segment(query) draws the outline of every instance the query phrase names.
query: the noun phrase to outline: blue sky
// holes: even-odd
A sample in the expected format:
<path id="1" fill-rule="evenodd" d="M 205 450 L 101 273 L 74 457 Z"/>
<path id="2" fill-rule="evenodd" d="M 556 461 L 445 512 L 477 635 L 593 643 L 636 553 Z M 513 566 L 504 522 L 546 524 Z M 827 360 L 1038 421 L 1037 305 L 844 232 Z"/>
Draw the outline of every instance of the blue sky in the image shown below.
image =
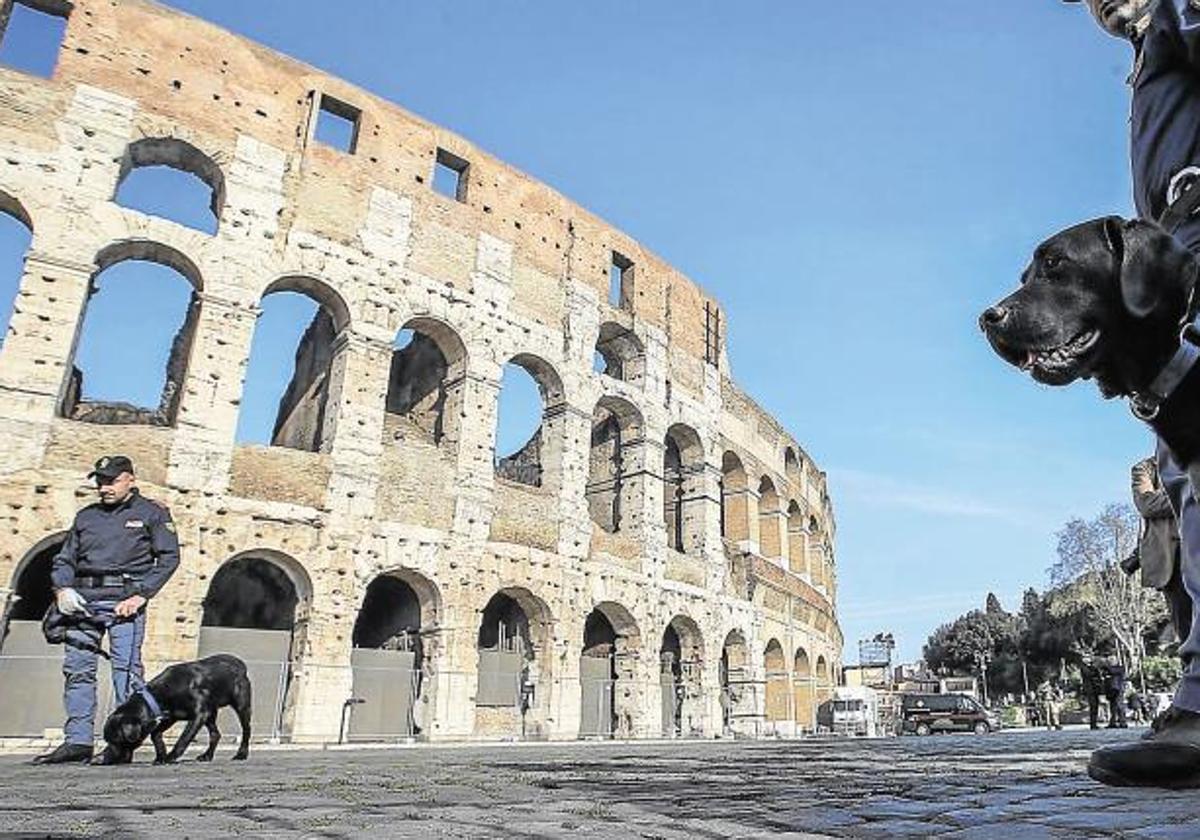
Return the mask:
<path id="1" fill-rule="evenodd" d="M 1151 449 L 1150 437 L 1119 403 L 1104 403 L 1090 384 L 1054 391 L 1015 374 L 990 353 L 975 324 L 979 310 L 1013 286 L 1035 243 L 1063 226 L 1094 216 L 1130 212 L 1127 152 L 1127 47 L 1097 31 L 1082 7 L 1046 0 L 933 0 L 920 4 L 645 3 L 327 2 L 264 0 L 251 4 L 177 0 L 172 4 L 344 77 L 472 140 L 630 233 L 719 297 L 728 311 L 729 357 L 737 381 L 791 429 L 830 477 L 839 530 L 837 549 L 846 662 L 856 662 L 855 640 L 886 629 L 896 633 L 902 658 L 914 658 L 933 627 L 982 602 L 990 589 L 1013 609 L 1024 586 L 1045 587 L 1058 526 L 1128 496 L 1128 465 Z M 288 369 L 306 300 L 280 296 L 265 307 L 248 394 Z M 278 391 L 248 402 L 239 437 L 254 440 L 272 418 Z M 120 388 L 134 379 L 97 357 L 88 380 Z M 274 359 L 260 360 L 267 345 L 287 348 Z M 501 437 L 521 440 L 508 419 Z"/>

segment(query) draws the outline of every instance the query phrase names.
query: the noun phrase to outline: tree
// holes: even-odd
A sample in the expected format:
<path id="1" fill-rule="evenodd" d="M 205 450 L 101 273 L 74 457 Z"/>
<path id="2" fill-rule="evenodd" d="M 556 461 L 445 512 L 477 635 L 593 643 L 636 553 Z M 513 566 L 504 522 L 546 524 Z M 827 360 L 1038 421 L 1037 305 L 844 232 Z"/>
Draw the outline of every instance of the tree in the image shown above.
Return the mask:
<path id="1" fill-rule="evenodd" d="M 994 594 L 988 593 L 984 610 L 973 610 L 934 631 L 924 648 L 925 661 L 934 672 L 975 674 L 982 676 L 981 671 L 985 671 L 987 687 L 990 697 L 1006 693 L 1020 693 L 1022 689 L 1020 646 L 1021 624 L 1019 618 L 1005 611 Z"/>
<path id="2" fill-rule="evenodd" d="M 1119 565 L 1136 547 L 1140 520 L 1133 507 L 1123 504 L 1108 505 L 1097 518 L 1087 521 L 1072 519 L 1058 534 L 1057 561 L 1050 570 L 1051 579 L 1064 595 L 1064 608 L 1077 609 L 1082 606 L 1090 608 L 1098 624 L 1115 643 L 1118 653 L 1128 663 L 1130 672 L 1137 670 L 1145 656 L 1144 636 L 1162 620 L 1164 609 L 1161 597 L 1152 590 L 1143 588 L 1135 576 L 1124 574 Z"/>

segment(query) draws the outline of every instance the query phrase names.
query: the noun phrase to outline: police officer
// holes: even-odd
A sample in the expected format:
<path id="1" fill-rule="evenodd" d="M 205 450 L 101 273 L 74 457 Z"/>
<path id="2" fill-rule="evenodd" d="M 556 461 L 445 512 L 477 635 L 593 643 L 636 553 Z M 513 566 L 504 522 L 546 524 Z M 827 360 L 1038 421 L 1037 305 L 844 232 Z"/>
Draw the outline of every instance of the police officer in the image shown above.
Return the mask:
<path id="1" fill-rule="evenodd" d="M 1134 68 L 1129 80 L 1132 91 L 1131 116 L 1131 159 L 1134 200 L 1140 217 L 1157 221 L 1194 253 L 1200 253 L 1200 214 L 1195 213 L 1200 188 L 1200 87 L 1195 83 L 1200 70 L 1200 0 L 1085 0 L 1094 18 L 1108 34 L 1131 41 L 1135 52 Z M 1200 604 L 1200 510 L 1185 473 L 1160 441 L 1155 452 L 1159 474 L 1179 523 L 1181 542 L 1181 578 L 1193 602 L 1191 626 L 1179 652 L 1184 661 L 1183 676 L 1170 709 L 1156 720 L 1153 731 L 1142 741 L 1098 749 L 1089 762 L 1089 775 L 1108 784 L 1178 787 L 1200 787 L 1200 656 Z"/>
<path id="2" fill-rule="evenodd" d="M 1126 728 L 1127 724 L 1124 706 L 1124 694 L 1126 686 L 1126 671 L 1123 665 L 1115 658 L 1106 663 L 1103 669 L 1104 681 L 1104 692 L 1110 710 L 1108 728 Z"/>
<path id="3" fill-rule="evenodd" d="M 139 495 L 131 459 L 122 455 L 100 457 L 89 477 L 95 480 L 100 501 L 79 511 L 62 549 L 52 562 L 51 579 L 58 608 L 67 618 L 89 616 L 90 620 L 71 627 L 64 651 L 64 704 L 67 718 L 64 743 L 51 752 L 34 758 L 34 763 L 43 764 L 86 761 L 92 758 L 96 704 L 96 650 L 105 631 L 108 635 L 115 702 L 121 703 L 144 684 L 140 648 L 145 634 L 145 605 L 164 585 L 180 563 L 176 530 L 168 509 Z"/>
<path id="4" fill-rule="evenodd" d="M 1084 653 L 1081 658 L 1081 690 L 1088 707 L 1090 728 L 1094 730 L 1099 728 L 1098 721 L 1100 698 L 1104 691 L 1104 675 L 1099 667 L 1095 663 L 1093 657 L 1090 653 Z"/>

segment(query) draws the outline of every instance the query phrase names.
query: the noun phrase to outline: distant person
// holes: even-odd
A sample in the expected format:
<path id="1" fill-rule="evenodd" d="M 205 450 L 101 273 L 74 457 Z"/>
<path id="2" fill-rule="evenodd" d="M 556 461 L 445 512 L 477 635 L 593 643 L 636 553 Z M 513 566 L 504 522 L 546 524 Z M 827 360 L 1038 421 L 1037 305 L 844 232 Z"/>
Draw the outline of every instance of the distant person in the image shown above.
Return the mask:
<path id="1" fill-rule="evenodd" d="M 1062 730 L 1061 717 L 1062 692 L 1051 680 L 1047 679 L 1039 687 L 1037 692 L 1039 701 L 1041 722 L 1049 730 Z"/>
<path id="2" fill-rule="evenodd" d="M 1131 489 L 1133 502 L 1143 520 L 1136 556 L 1123 567 L 1130 574 L 1140 566 L 1142 586 L 1158 589 L 1164 595 L 1177 639 L 1181 642 L 1187 637 L 1191 627 L 1192 601 L 1183 585 L 1180 570 L 1180 545 L 1178 524 L 1167 493 L 1162 484 L 1154 456 L 1134 463 L 1131 469 Z"/>
<path id="3" fill-rule="evenodd" d="M 93 757 L 97 651 L 104 633 L 108 634 L 115 704 L 121 704 L 144 685 L 141 646 L 145 635 L 146 605 L 172 575 L 180 562 L 176 530 L 168 509 L 139 495 L 132 461 L 122 454 L 99 458 L 88 478 L 94 478 L 100 501 L 79 510 L 64 545 L 52 562 L 51 580 L 58 609 L 66 618 L 88 616 L 92 619 L 69 629 L 64 652 L 65 741 L 54 750 L 33 759 L 37 765 L 87 761 Z"/>
<path id="4" fill-rule="evenodd" d="M 1088 708 L 1090 728 L 1094 730 L 1100 728 L 1098 723 L 1100 699 L 1105 690 L 1105 677 L 1101 669 L 1096 663 L 1091 653 L 1084 653 L 1081 658 L 1081 692 Z"/>
<path id="5" fill-rule="evenodd" d="M 1126 684 L 1126 670 L 1123 664 L 1114 658 L 1105 664 L 1102 670 L 1105 696 L 1109 706 L 1109 717 L 1108 728 L 1127 728 L 1127 723 L 1123 703 Z"/>

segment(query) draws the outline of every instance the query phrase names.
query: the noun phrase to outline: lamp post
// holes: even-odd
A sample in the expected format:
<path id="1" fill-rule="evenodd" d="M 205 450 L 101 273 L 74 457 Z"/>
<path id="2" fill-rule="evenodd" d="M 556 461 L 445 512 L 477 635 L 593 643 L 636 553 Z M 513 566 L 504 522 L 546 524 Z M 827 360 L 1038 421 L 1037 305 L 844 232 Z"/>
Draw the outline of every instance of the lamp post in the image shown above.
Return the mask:
<path id="1" fill-rule="evenodd" d="M 975 660 L 981 676 L 983 696 L 983 702 L 985 707 L 990 706 L 988 693 L 987 674 L 987 666 L 991 659 L 989 651 L 978 650 L 975 654 Z"/>

